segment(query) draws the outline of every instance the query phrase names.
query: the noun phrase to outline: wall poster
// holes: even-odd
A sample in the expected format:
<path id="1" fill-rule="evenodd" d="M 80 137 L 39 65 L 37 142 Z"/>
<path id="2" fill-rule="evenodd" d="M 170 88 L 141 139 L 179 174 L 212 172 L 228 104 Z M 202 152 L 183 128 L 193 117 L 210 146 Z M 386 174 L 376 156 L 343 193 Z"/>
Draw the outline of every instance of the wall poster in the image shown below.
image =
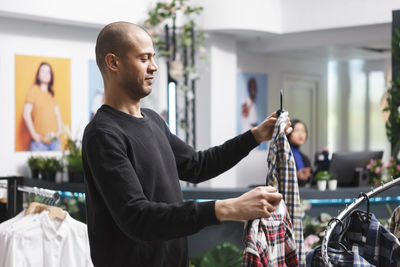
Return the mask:
<path id="1" fill-rule="evenodd" d="M 237 130 L 238 134 L 243 133 L 262 122 L 267 116 L 267 83 L 268 79 L 266 74 L 239 72 L 237 75 Z M 265 142 L 259 146 L 259 150 L 266 150 L 266 144 Z"/>
<path id="2" fill-rule="evenodd" d="M 71 128 L 71 103 L 70 59 L 49 57 L 20 55 L 15 55 L 15 151 L 60 151 L 64 149 L 65 143 L 65 139 L 63 133 L 65 127 Z"/>

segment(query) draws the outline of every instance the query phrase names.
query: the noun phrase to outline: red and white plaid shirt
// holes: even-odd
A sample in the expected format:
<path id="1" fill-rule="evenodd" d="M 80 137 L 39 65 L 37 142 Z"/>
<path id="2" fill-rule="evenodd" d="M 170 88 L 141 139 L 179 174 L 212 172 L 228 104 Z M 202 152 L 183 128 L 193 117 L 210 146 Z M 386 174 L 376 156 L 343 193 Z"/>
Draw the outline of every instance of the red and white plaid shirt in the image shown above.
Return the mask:
<path id="1" fill-rule="evenodd" d="M 245 245 L 245 249 L 242 263 L 242 267 L 261 267 L 270 266 L 279 267 L 290 266 L 290 267 L 299 265 L 292 225 L 286 206 L 282 200 L 278 209 L 271 214 L 271 217 L 258 219 L 248 222 L 245 228 L 243 240 Z"/>
<path id="2" fill-rule="evenodd" d="M 286 120 L 289 112 L 285 111 L 279 117 L 275 125 L 272 139 L 270 143 L 267 161 L 268 165 L 268 171 L 266 180 L 266 184 L 275 187 L 283 196 L 286 214 L 277 221 L 276 214 L 267 219 L 257 219 L 248 223 L 244 236 L 246 248 L 242 266 L 305 266 L 305 254 L 303 250 L 303 240 L 302 219 L 300 207 L 300 201 L 295 162 L 290 146 L 285 133 Z M 276 234 L 270 234 L 272 225 Z M 293 252 L 296 254 L 296 260 L 291 256 Z M 281 246 L 279 250 L 275 248 L 276 244 Z M 294 247 L 292 247 L 293 243 L 291 237 L 295 240 Z M 266 233 L 263 229 L 269 229 Z"/>

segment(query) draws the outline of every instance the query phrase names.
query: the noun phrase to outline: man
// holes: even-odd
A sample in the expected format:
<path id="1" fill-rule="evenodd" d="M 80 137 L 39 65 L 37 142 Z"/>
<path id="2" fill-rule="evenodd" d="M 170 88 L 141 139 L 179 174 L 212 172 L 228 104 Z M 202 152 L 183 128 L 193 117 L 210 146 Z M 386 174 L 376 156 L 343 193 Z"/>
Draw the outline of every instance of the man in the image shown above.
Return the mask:
<path id="1" fill-rule="evenodd" d="M 151 36 L 139 26 L 125 22 L 118 22 L 107 25 L 99 34 L 96 45 L 96 60 L 103 77 L 105 92 L 105 104 L 98 111 L 93 119 L 86 128 L 83 139 L 83 162 L 85 171 L 87 218 L 92 260 L 95 266 L 188 266 L 187 236 L 197 232 L 208 225 L 216 224 L 225 220 L 247 220 L 259 217 L 268 217 L 283 196 L 270 187 L 260 187 L 248 192 L 237 198 L 199 203 L 191 201 L 184 202 L 178 179 L 197 183 L 214 177 L 232 167 L 260 143 L 271 138 L 276 116 L 270 116 L 260 125 L 220 146 L 197 152 L 170 133 L 164 121 L 154 111 L 140 108 L 140 99 L 150 94 L 155 73 L 158 68 L 154 60 L 154 51 Z"/>

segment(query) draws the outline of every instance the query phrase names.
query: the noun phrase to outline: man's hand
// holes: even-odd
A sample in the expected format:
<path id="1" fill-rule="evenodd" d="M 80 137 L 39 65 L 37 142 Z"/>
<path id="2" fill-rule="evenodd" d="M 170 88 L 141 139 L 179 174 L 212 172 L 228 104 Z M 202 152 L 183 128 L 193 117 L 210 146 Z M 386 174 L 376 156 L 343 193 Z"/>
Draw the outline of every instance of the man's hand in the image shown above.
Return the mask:
<path id="1" fill-rule="evenodd" d="M 260 124 L 259 125 L 252 128 L 251 131 L 254 135 L 255 139 L 258 143 L 261 143 L 265 141 L 269 141 L 272 137 L 274 126 L 277 120 L 277 116 L 275 112 L 268 117 Z M 291 126 L 290 119 L 288 118 L 286 123 L 285 132 L 287 134 L 288 134 L 293 130 Z"/>
<path id="2" fill-rule="evenodd" d="M 282 198 L 281 194 L 276 192 L 275 188 L 268 186 L 262 186 L 254 189 L 241 195 L 240 197 L 223 200 L 217 200 L 215 203 L 215 208 L 216 216 L 219 221 L 223 221 L 227 220 L 236 221 L 250 220 L 261 217 L 264 218 L 270 217 L 270 212 L 274 212 L 275 208 L 279 203 Z"/>

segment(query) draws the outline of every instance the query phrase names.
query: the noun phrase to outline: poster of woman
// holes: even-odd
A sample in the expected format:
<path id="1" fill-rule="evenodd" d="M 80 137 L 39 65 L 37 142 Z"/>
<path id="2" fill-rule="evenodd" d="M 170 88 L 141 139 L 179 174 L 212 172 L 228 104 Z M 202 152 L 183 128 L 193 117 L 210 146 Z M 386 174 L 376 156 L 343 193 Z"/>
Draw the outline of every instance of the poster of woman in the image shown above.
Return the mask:
<path id="1" fill-rule="evenodd" d="M 62 133 L 63 129 L 63 125 L 70 127 L 70 59 L 20 55 L 15 55 L 15 143 L 15 151 L 61 151 L 65 144 Z"/>
<path id="2" fill-rule="evenodd" d="M 262 122 L 265 118 L 267 114 L 267 75 L 263 74 L 249 73 L 239 72 L 237 75 L 237 130 L 238 134 L 245 132 L 255 126 Z M 266 149 L 265 143 L 258 147 L 262 150 Z"/>

